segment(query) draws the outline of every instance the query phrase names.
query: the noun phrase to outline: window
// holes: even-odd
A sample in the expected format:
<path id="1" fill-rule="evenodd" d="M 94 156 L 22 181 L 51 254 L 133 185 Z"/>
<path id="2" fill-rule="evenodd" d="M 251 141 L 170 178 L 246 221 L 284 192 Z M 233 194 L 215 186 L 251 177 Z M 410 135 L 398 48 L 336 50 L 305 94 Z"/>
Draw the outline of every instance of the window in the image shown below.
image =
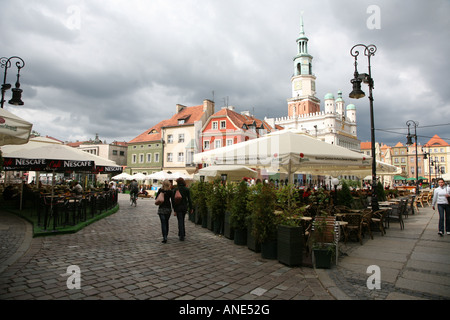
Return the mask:
<path id="1" fill-rule="evenodd" d="M 185 123 L 185 119 L 179 119 L 178 121 L 178 125 L 179 123 L 180 125 Z"/>
<path id="2" fill-rule="evenodd" d="M 137 161 L 137 156 L 138 155 L 134 154 L 132 156 L 132 163 L 136 163 Z"/>
<path id="3" fill-rule="evenodd" d="M 185 139 L 184 136 L 184 132 L 183 134 L 179 134 L 178 137 L 178 143 L 184 143 Z"/>
<path id="4" fill-rule="evenodd" d="M 153 154 L 149 153 L 147 155 L 147 161 L 148 163 L 152 162 L 152 155 Z"/>
<path id="5" fill-rule="evenodd" d="M 112 155 L 117 155 L 118 154 L 117 150 L 112 150 Z"/>
<path id="6" fill-rule="evenodd" d="M 218 139 L 214 141 L 214 148 L 220 148 L 222 145 L 222 141 Z"/>
<path id="7" fill-rule="evenodd" d="M 405 158 L 401 158 L 401 163 L 406 163 L 406 159 Z"/>
<path id="8" fill-rule="evenodd" d="M 171 153 L 167 153 L 167 162 L 173 162 L 173 154 Z"/>
<path id="9" fill-rule="evenodd" d="M 179 152 L 178 155 L 178 162 L 184 162 L 184 153 L 183 152 Z"/>
<path id="10" fill-rule="evenodd" d="M 399 163 L 398 158 L 395 158 L 394 161 L 394 163 L 398 164 Z"/>
<path id="11" fill-rule="evenodd" d="M 226 121 L 220 121 L 220 129 L 226 129 Z"/>
<path id="12" fill-rule="evenodd" d="M 155 153 L 154 156 L 154 160 L 155 162 L 159 162 L 160 161 L 159 158 L 159 153 Z"/>
<path id="13" fill-rule="evenodd" d="M 144 163 L 144 154 L 139 154 L 139 163 Z"/>
<path id="14" fill-rule="evenodd" d="M 217 130 L 218 128 L 218 122 L 217 121 L 213 121 L 212 124 L 212 128 L 213 130 Z"/>
<path id="15" fill-rule="evenodd" d="M 124 151 L 120 151 L 120 156 L 124 156 L 125 154 L 125 152 Z"/>
<path id="16" fill-rule="evenodd" d="M 226 141 L 226 145 L 229 146 L 233 145 L 233 139 L 227 139 Z"/>
<path id="17" fill-rule="evenodd" d="M 204 148 L 205 150 L 210 149 L 210 141 L 204 141 Z"/>
<path id="18" fill-rule="evenodd" d="M 171 134 L 170 133 L 167 137 L 167 143 L 173 143 L 173 135 Z"/>
<path id="19" fill-rule="evenodd" d="M 445 162 L 445 158 L 443 157 L 442 156 L 440 162 Z"/>
<path id="20" fill-rule="evenodd" d="M 186 163 L 188 164 L 192 164 L 194 159 L 194 151 L 188 151 L 187 156 Z"/>

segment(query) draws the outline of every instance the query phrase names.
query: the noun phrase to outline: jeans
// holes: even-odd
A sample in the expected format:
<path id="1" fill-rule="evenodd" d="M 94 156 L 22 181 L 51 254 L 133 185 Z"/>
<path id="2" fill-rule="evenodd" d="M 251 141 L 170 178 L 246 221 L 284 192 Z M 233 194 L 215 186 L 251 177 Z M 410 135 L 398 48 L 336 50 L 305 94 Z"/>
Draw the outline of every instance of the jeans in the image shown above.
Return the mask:
<path id="1" fill-rule="evenodd" d="M 169 221 L 171 214 L 171 210 L 165 210 L 164 208 L 160 208 L 158 211 L 158 214 L 160 218 L 161 224 L 162 235 L 164 240 L 167 240 L 169 229 Z"/>
<path id="2" fill-rule="evenodd" d="M 185 219 L 186 211 L 182 211 L 180 212 L 176 212 L 176 214 L 178 222 L 178 237 L 179 235 L 180 240 L 184 240 L 185 234 Z"/>
<path id="3" fill-rule="evenodd" d="M 445 225 L 445 230 L 446 232 L 450 232 L 450 224 L 449 220 L 450 216 L 450 206 L 447 204 L 438 204 L 439 220 L 439 232 L 444 232 L 444 227 Z"/>

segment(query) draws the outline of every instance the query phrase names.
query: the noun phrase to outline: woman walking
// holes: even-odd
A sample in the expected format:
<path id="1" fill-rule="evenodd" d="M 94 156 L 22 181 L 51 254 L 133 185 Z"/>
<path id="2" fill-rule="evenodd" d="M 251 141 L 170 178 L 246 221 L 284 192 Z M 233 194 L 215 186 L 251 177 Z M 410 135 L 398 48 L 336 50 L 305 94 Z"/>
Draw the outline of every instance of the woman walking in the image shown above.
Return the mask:
<path id="1" fill-rule="evenodd" d="M 178 235 L 180 241 L 184 241 L 185 237 L 185 218 L 186 212 L 192 213 L 192 203 L 190 194 L 190 190 L 186 186 L 185 180 L 183 178 L 179 178 L 175 181 L 177 182 L 177 187 L 173 190 L 172 197 L 172 205 L 176 216 L 178 221 Z M 179 195 L 181 197 L 179 200 Z"/>
<path id="2" fill-rule="evenodd" d="M 169 219 L 172 211 L 172 207 L 171 203 L 172 195 L 171 184 L 168 180 L 164 180 L 162 187 L 158 191 L 155 198 L 156 200 L 161 193 L 165 194 L 164 195 L 164 200 L 159 206 L 158 210 L 158 214 L 160 218 L 163 239 L 162 243 L 166 243 L 168 235 L 169 229 Z"/>
<path id="3" fill-rule="evenodd" d="M 434 211 L 437 203 L 439 215 L 438 234 L 443 237 L 444 234 L 444 229 L 447 233 L 447 235 L 450 235 L 450 208 L 448 199 L 450 195 L 448 188 L 449 187 L 445 187 L 445 183 L 443 179 L 439 177 L 438 182 L 438 187 L 434 191 L 432 202 L 432 207 Z"/>

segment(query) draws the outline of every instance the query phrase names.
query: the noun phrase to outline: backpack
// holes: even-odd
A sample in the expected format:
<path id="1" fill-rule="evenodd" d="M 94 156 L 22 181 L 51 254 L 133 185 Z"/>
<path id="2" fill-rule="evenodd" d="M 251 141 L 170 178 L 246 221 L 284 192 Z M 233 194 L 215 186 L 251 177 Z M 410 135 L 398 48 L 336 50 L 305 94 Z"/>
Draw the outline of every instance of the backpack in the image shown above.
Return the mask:
<path id="1" fill-rule="evenodd" d="M 174 202 L 176 205 L 180 204 L 182 200 L 182 196 L 178 188 L 177 190 L 174 197 Z"/>
<path id="2" fill-rule="evenodd" d="M 165 199 L 165 194 L 162 192 L 160 192 L 160 193 L 157 197 L 155 201 L 155 205 L 162 205 L 160 204 L 164 203 Z"/>

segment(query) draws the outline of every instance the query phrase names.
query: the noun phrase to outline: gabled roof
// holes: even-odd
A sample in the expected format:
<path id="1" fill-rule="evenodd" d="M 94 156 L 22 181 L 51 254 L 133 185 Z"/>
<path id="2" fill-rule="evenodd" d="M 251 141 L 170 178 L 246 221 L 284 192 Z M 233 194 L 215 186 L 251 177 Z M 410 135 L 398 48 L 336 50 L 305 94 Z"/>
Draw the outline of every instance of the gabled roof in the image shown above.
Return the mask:
<path id="1" fill-rule="evenodd" d="M 211 118 L 218 117 L 228 117 L 231 121 L 237 128 L 247 130 L 248 126 L 254 125 L 258 129 L 262 128 L 270 132 L 274 130 L 267 122 L 263 121 L 252 116 L 241 114 L 227 108 L 224 108 L 212 115 Z M 275 129 L 283 129 L 280 126 Z M 246 125 L 245 129 L 244 129 L 244 125 Z"/>
<path id="2" fill-rule="evenodd" d="M 200 105 L 198 106 L 188 107 L 184 107 L 184 108 L 169 119 L 168 119 L 164 125 L 164 127 L 178 126 L 183 125 L 192 125 L 197 121 L 201 120 L 202 117 L 204 113 L 203 106 L 204 105 Z M 179 124 L 179 120 L 183 120 L 186 122 L 183 124 Z"/>
<path id="3" fill-rule="evenodd" d="M 193 125 L 196 121 L 200 120 L 204 113 L 203 109 L 203 105 L 198 105 L 200 106 L 186 107 L 182 108 L 179 112 L 173 115 L 170 119 L 164 120 L 144 132 L 135 138 L 128 142 L 130 144 L 148 142 L 161 141 L 162 137 L 161 134 L 162 128 L 169 127 L 180 126 Z M 179 124 L 179 120 L 185 120 L 184 124 Z"/>
<path id="4" fill-rule="evenodd" d="M 371 149 L 371 142 L 361 142 L 360 145 L 360 149 L 362 150 Z"/>
<path id="5" fill-rule="evenodd" d="M 393 147 L 406 147 L 400 142 L 399 142 Z"/>
<path id="6" fill-rule="evenodd" d="M 423 146 L 429 147 L 438 146 L 450 146 L 450 145 L 436 134 Z"/>
<path id="7" fill-rule="evenodd" d="M 162 137 L 161 136 L 161 128 L 163 127 L 167 120 L 164 120 L 147 130 L 141 134 L 130 141 L 127 143 L 130 144 L 146 142 L 161 141 Z"/>

